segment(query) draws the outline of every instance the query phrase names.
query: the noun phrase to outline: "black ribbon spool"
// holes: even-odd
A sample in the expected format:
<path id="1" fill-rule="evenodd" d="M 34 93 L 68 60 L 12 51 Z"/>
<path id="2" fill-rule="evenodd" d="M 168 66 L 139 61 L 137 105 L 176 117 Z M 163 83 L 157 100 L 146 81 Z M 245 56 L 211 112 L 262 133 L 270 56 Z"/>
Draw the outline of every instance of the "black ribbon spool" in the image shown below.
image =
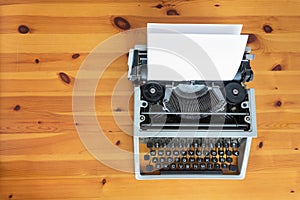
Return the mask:
<path id="1" fill-rule="evenodd" d="M 232 83 L 228 83 L 225 87 L 226 95 L 226 99 L 230 102 L 228 103 L 236 104 L 240 103 L 244 100 L 246 95 L 246 91 L 244 87 L 240 84 L 236 82 L 230 82 Z"/>

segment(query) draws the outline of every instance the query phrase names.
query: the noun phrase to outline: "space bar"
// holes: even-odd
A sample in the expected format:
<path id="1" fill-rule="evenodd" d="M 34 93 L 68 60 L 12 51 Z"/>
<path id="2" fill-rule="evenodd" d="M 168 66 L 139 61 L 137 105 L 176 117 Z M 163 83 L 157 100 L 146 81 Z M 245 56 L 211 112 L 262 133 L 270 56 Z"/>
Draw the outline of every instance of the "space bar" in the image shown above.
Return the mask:
<path id="1" fill-rule="evenodd" d="M 197 171 L 182 171 L 184 170 L 180 171 L 179 170 L 177 171 L 174 170 L 170 171 L 162 171 L 164 170 L 160 171 L 160 174 L 163 175 L 186 175 L 191 174 L 198 175 L 202 174 L 200 175 L 221 175 L 223 174 L 221 170 L 217 170 L 213 171 L 209 170 Z"/>

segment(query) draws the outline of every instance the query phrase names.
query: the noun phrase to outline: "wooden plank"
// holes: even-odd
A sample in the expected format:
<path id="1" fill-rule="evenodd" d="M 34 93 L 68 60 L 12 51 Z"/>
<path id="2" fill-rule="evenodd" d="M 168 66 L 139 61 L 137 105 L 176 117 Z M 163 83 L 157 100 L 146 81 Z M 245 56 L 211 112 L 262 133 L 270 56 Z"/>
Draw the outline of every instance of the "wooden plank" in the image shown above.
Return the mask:
<path id="1" fill-rule="evenodd" d="M 17 53 L 19 54 L 11 53 L 0 53 L 0 62 L 1 66 L 0 71 L 1 72 L 0 77 L 2 79 L 17 78 L 18 76 L 24 78 L 22 72 L 31 72 L 24 75 L 31 75 L 36 78 L 36 73 L 31 73 L 34 72 L 56 71 L 58 72 L 63 71 L 67 71 L 78 70 L 81 65 L 86 58 L 89 53 L 80 53 L 78 58 L 74 59 L 73 60 L 72 56 L 79 53 L 76 52 L 72 53 L 64 53 L 60 54 L 56 53 Z M 262 71 L 280 70 L 285 71 L 300 71 L 300 66 L 297 64 L 300 63 L 300 53 L 268 53 L 253 51 L 255 55 L 255 60 L 251 61 L 251 65 L 253 69 L 254 73 Z M 125 55 L 119 58 L 112 63 L 106 70 L 115 72 L 121 72 L 125 73 L 127 69 L 127 56 Z M 279 65 L 282 68 L 274 68 Z"/>
<path id="2" fill-rule="evenodd" d="M 29 89 L 32 94 L 36 93 L 37 96 L 39 92 L 72 92 L 73 88 L 74 80 L 77 71 L 73 71 L 67 72 L 71 80 L 71 84 L 67 84 L 63 82 L 57 72 L 53 71 L 46 76 L 38 79 L 3 79 L 1 89 L 2 95 L 6 96 L 6 93 L 13 92 L 27 92 Z M 298 72 L 291 72 L 283 71 L 279 72 L 275 71 L 275 72 L 256 73 L 254 80 L 250 83 L 248 85 L 255 88 L 259 91 L 266 90 L 270 91 L 273 90 L 282 90 L 283 94 L 291 94 L 298 91 L 298 87 L 297 83 L 299 78 Z M 106 76 L 102 76 L 98 84 L 97 92 L 110 92 L 112 93 L 116 84 L 121 77 L 113 74 L 114 73 L 110 73 Z M 133 86 L 130 82 L 124 80 L 118 91 L 122 92 L 131 91 Z M 265 81 L 267 76 L 269 81 Z"/>
<path id="3" fill-rule="evenodd" d="M 264 0 L 250 4 L 248 1 L 241 1 L 235 0 L 233 1 L 212 2 L 210 1 L 186 1 L 158 2 L 148 1 L 144 2 L 130 1 L 126 1 L 122 3 L 118 2 L 104 1 L 100 3 L 96 3 L 92 2 L 88 3 L 59 3 L 59 6 L 55 3 L 44 3 L 39 1 L 33 4 L 24 4 L 2 5 L 2 15 L 6 16 L 13 15 L 63 16 L 106 16 L 118 14 L 119 15 L 126 15 L 134 13 L 135 15 L 148 16 L 164 16 L 168 13 L 165 11 L 172 9 L 176 9 L 178 14 L 181 16 L 199 16 L 199 10 L 201 10 L 201 16 L 260 16 L 299 16 L 299 1 L 295 0 L 285 2 L 283 7 L 281 1 L 272 1 Z M 157 7 L 160 3 L 161 8 Z M 234 13 L 232 10 L 234 7 Z"/>
<path id="4" fill-rule="evenodd" d="M 188 180 L 184 181 L 184 188 L 181 180 L 153 181 L 137 181 L 131 176 L 124 176 L 120 175 L 119 177 L 102 175 L 97 177 L 85 178 L 46 179 L 20 180 L 16 181 L 4 180 L 0 182 L 0 185 L 4 192 L 0 196 L 4 198 L 11 194 L 15 193 L 14 197 L 22 199 L 41 199 L 45 197 L 52 199 L 61 198 L 96 198 L 115 199 L 116 196 L 125 196 L 131 199 L 139 199 L 147 194 L 148 198 L 155 198 L 159 193 L 161 198 L 184 198 L 188 195 L 186 193 L 188 188 L 190 198 L 197 198 L 201 194 L 202 198 L 211 198 L 211 191 L 219 191 L 213 194 L 215 198 L 240 198 L 238 191 L 231 194 L 228 192 L 233 188 L 243 193 L 247 193 L 247 197 L 251 199 L 275 199 L 273 198 L 295 199 L 299 198 L 299 194 L 290 191 L 296 191 L 300 188 L 295 184 L 299 178 L 299 170 L 293 170 L 286 174 L 280 173 L 280 170 L 273 170 L 268 173 L 261 172 L 249 173 L 242 185 L 240 181 L 225 181 L 193 180 Z M 260 180 L 261 185 L 257 186 L 257 180 L 262 176 L 266 177 Z M 250 192 L 258 189 L 264 191 L 259 193 Z M 35 192 L 28 191 L 28 184 Z M 194 187 L 195 183 L 197 185 L 205 185 L 205 187 Z M 105 184 L 101 184 L 104 177 L 106 181 Z M 172 185 L 173 191 L 169 190 L 169 185 Z M 243 187 L 245 183 L 248 187 Z M 151 187 L 151 193 L 148 191 Z M 49 193 L 49 191 L 56 191 Z"/>
<path id="5" fill-rule="evenodd" d="M 98 45 L 103 41 L 113 35 L 113 34 L 102 33 L 100 34 L 33 34 L 24 35 L 16 34 L 4 34 L 0 35 L 2 42 L 0 52 L 1 53 L 58 53 L 80 52 L 89 53 Z M 261 35 L 257 36 L 258 39 L 256 43 L 251 44 L 251 45 L 255 51 L 267 53 L 273 52 L 277 53 L 286 52 L 296 53 L 300 51 L 299 45 L 300 43 L 297 39 L 299 38 L 300 33 L 273 33 L 275 34 Z"/>
<path id="6" fill-rule="evenodd" d="M 21 15 L 12 15 L 8 16 L 0 16 L 2 23 L 0 30 L 0 34 L 13 34 L 18 33 L 18 27 L 21 25 L 26 25 L 30 30 L 30 34 L 84 34 L 118 33 L 120 29 L 116 25 L 114 22 L 114 18 L 119 16 L 105 16 L 93 17 L 63 16 L 65 17 L 57 16 L 43 16 Z M 189 17 L 183 16 L 179 18 L 173 18 L 169 16 L 147 16 L 131 15 L 129 12 L 128 15 L 122 15 L 121 17 L 127 20 L 131 29 L 138 28 L 142 28 L 147 26 L 147 22 L 152 21 L 158 23 L 210 23 L 214 24 L 218 23 L 231 24 L 243 24 L 242 33 L 265 34 L 263 27 L 266 24 L 272 27 L 274 33 L 300 32 L 300 27 L 298 23 L 300 16 L 281 16 L 279 17 L 275 16 L 271 17 L 267 16 L 245 16 L 241 19 L 239 16 L 227 17 L 214 16 L 206 17 L 205 16 L 199 17 L 200 16 Z"/>

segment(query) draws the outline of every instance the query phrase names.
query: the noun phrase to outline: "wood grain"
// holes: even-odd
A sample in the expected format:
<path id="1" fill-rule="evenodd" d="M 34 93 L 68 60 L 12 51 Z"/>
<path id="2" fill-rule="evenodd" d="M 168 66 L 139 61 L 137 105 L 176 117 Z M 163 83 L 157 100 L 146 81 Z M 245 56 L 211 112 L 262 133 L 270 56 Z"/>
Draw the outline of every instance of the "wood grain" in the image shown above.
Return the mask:
<path id="1" fill-rule="evenodd" d="M 300 2 L 296 0 L 284 1 L 275 0 L 247 1 L 241 0 L 224 1 L 196 0 L 146 1 L 129 0 L 121 1 L 73 0 L 67 1 L 45 0 L 2 0 L 0 4 L 0 162 L 0 199 L 62 199 L 66 200 L 85 199 L 91 200 L 102 199 L 151 199 L 155 198 L 168 199 L 198 198 L 205 199 L 300 199 L 300 92 L 299 87 L 300 65 Z M 100 162 L 89 153 L 77 134 L 76 128 L 86 125 L 74 122 L 72 110 L 72 99 L 74 84 L 79 69 L 89 54 L 97 45 L 110 37 L 127 29 L 144 28 L 148 22 L 183 23 L 244 23 L 243 34 L 250 34 L 248 44 L 256 55 L 252 65 L 255 75 L 254 81 L 247 85 L 256 89 L 256 97 L 258 132 L 259 137 L 253 140 L 246 179 L 241 181 L 183 180 L 145 181 L 137 181 L 132 173 L 121 172 L 113 169 Z M 127 71 L 127 56 L 123 55 L 112 63 L 104 72 L 95 91 L 95 114 L 109 143 L 128 152 L 133 151 L 131 134 L 133 113 L 132 84 L 121 78 Z M 93 116 L 94 114 L 83 111 L 76 113 L 81 116 Z M 113 92 L 115 86 L 121 79 L 120 88 L 117 92 Z M 123 20 L 116 25 L 116 17 Z M 90 95 L 82 91 L 81 96 Z M 108 153 L 108 158 L 116 155 Z"/>

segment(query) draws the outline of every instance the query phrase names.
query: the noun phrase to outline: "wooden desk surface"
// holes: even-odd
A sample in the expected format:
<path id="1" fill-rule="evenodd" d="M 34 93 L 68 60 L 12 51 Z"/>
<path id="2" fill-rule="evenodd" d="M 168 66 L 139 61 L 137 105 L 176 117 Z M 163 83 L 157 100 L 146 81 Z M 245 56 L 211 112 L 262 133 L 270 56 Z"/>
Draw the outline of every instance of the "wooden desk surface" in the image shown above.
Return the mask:
<path id="1" fill-rule="evenodd" d="M 300 0 L 283 1 L 277 0 L 243 1 L 239 0 L 224 1 L 206 0 L 141 1 L 137 0 L 116 1 L 76 0 L 65 1 L 45 0 L 15 0 L 7 1 L 1 0 L 0 42 L 1 40 L 0 57 L 0 107 L 0 199 L 146 199 L 158 198 L 167 199 L 300 199 L 300 93 L 299 88 L 300 66 Z M 258 131 L 259 138 L 253 140 L 246 179 L 242 181 L 186 180 L 136 181 L 133 174 L 120 172 L 104 165 L 89 154 L 79 139 L 72 115 L 72 90 L 77 71 L 84 60 L 94 47 L 109 37 L 126 29 L 145 27 L 147 22 L 194 23 L 244 23 L 243 33 L 250 34 L 248 43 L 256 55 L 256 60 L 251 63 L 256 77 L 251 85 L 256 89 Z M 97 89 L 96 98 L 97 117 L 105 133 L 112 143 L 123 149 L 132 150 L 132 138 L 122 132 L 114 120 L 113 113 L 127 113 L 127 107 L 122 100 L 117 101 L 115 106 L 111 107 L 111 95 L 115 84 L 126 71 L 126 54 L 113 63 L 104 74 Z M 129 82 L 125 87 L 128 92 L 132 89 Z M 129 121 L 125 121 L 124 126 L 131 126 Z M 129 106 L 130 111 L 132 116 L 132 106 Z"/>

